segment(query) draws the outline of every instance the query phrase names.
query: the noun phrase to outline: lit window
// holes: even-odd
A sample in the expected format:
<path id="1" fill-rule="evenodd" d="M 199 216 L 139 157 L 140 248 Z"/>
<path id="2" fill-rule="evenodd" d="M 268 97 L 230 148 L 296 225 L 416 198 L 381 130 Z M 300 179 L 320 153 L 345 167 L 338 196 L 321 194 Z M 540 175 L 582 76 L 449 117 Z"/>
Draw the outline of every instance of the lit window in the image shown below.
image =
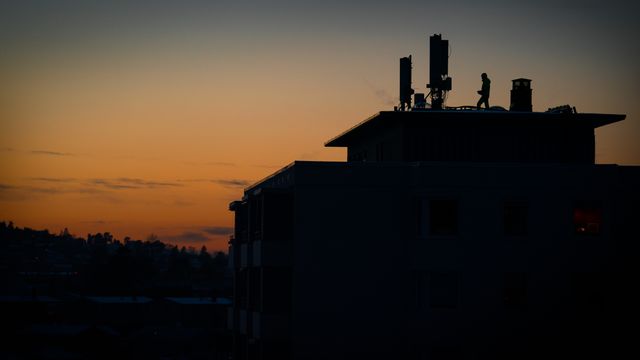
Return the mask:
<path id="1" fill-rule="evenodd" d="M 575 231 L 577 234 L 592 235 L 597 235 L 601 233 L 602 219 L 602 208 L 601 204 L 594 202 L 589 203 L 585 202 L 578 202 L 574 207 L 573 215 Z"/>

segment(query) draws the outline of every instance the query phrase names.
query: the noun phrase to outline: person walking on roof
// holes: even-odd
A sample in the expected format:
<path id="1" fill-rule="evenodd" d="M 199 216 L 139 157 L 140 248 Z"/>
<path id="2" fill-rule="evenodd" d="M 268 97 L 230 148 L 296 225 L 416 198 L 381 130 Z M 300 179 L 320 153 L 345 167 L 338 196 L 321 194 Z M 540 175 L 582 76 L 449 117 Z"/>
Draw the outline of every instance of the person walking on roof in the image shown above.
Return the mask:
<path id="1" fill-rule="evenodd" d="M 481 75 L 482 83 L 482 88 L 478 92 L 481 96 L 477 104 L 477 110 L 480 110 L 482 104 L 484 103 L 485 107 L 485 109 L 489 109 L 489 104 L 490 86 L 491 82 L 486 73 L 482 73 Z"/>

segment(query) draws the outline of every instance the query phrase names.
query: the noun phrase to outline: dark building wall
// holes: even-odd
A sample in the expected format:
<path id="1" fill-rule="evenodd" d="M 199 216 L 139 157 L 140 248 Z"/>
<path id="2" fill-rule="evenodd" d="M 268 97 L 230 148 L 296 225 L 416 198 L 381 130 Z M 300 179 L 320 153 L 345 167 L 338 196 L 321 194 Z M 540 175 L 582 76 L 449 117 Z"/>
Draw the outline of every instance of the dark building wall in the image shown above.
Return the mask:
<path id="1" fill-rule="evenodd" d="M 560 126 L 556 124 L 533 124 L 525 127 L 515 121 L 511 123 L 501 123 L 493 125 L 474 126 L 468 123 L 435 124 L 415 122 L 408 124 L 404 133 L 405 161 L 452 161 L 475 162 L 562 163 L 594 164 L 595 144 L 593 127 L 587 124 L 580 126 Z"/>
<path id="2" fill-rule="evenodd" d="M 595 144 L 594 129 L 624 119 L 626 115 L 599 114 L 553 113 L 493 111 L 425 111 L 406 112 L 381 112 L 326 143 L 326 147 L 348 147 L 348 161 L 369 162 L 421 161 L 464 162 L 560 163 L 595 164 Z"/>
<path id="3" fill-rule="evenodd" d="M 405 157 L 404 148 L 402 140 L 404 137 L 404 126 L 400 123 L 396 123 L 391 126 L 383 128 L 377 125 L 367 130 L 365 138 L 355 140 L 353 144 L 348 147 L 347 155 L 348 161 L 366 161 L 370 162 L 391 161 L 403 161 Z"/>
<path id="4" fill-rule="evenodd" d="M 604 327 L 611 315 L 626 311 L 616 307 L 625 291 L 625 267 L 634 266 L 622 249 L 634 249 L 628 240 L 632 230 L 627 224 L 640 197 L 634 185 L 640 178 L 637 169 L 619 166 L 446 164 L 430 163 L 296 163 L 287 169 L 287 182 L 270 179 L 247 191 L 247 200 L 267 187 L 288 188 L 293 200 L 293 225 L 290 292 L 280 288 L 282 304 L 290 303 L 290 317 L 270 318 L 274 322 L 290 324 L 286 331 L 268 327 L 265 316 L 258 339 L 263 353 L 272 345 L 296 359 L 345 358 L 356 357 L 455 358 L 456 354 L 493 358 L 553 347 L 560 340 L 567 350 L 573 342 L 606 339 L 612 333 Z M 600 209 L 598 233 L 577 233 L 575 213 L 577 207 Z M 443 211 L 456 217 L 454 225 L 430 213 Z M 517 213 L 514 224 L 505 226 L 505 211 Z M 588 314 L 592 322 L 575 322 Z M 252 333 L 245 331 L 244 339 L 248 344 Z M 263 291 L 271 286 L 262 281 Z M 432 232 L 437 222 L 440 230 Z M 525 221 L 524 230 L 518 219 Z"/>
<path id="5" fill-rule="evenodd" d="M 293 317 L 292 327 L 297 335 L 293 350 L 296 358 L 317 358 L 321 356 L 339 358 L 348 354 L 357 355 L 386 354 L 390 356 L 406 346 L 404 336 L 398 336 L 408 331 L 406 327 L 408 279 L 402 275 L 407 273 L 408 269 L 406 241 L 409 230 L 407 212 L 410 202 L 408 196 L 383 186 L 373 186 L 362 189 L 352 186 L 336 188 L 330 187 L 301 186 L 296 188 L 296 203 L 298 211 L 295 249 Z M 329 346 L 331 350 L 321 355 L 316 349 Z"/>
<path id="6" fill-rule="evenodd" d="M 230 315 L 232 327 L 235 333 L 233 346 L 236 359 L 252 359 L 289 358 L 291 345 L 291 279 L 293 220 L 293 198 L 291 192 L 272 188 L 264 188 L 257 191 L 245 201 L 232 203 L 232 207 L 236 214 L 235 234 L 232 243 L 234 258 L 234 307 Z"/>

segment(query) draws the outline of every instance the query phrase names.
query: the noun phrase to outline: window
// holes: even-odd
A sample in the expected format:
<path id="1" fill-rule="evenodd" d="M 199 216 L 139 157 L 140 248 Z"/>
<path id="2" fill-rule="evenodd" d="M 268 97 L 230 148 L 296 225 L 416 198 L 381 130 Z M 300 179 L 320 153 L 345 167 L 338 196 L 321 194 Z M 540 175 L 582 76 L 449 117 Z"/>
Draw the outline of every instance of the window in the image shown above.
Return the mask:
<path id="1" fill-rule="evenodd" d="M 528 208 L 525 203 L 509 202 L 504 204 L 503 220 L 504 234 L 510 236 L 522 236 L 527 234 L 528 212 Z"/>
<path id="2" fill-rule="evenodd" d="M 431 272 L 429 279 L 429 303 L 432 308 L 456 308 L 458 303 L 458 276 L 457 272 Z"/>
<path id="3" fill-rule="evenodd" d="M 503 301 L 506 308 L 523 308 L 526 306 L 527 280 L 526 274 L 521 272 L 510 272 L 505 274 L 504 278 Z"/>
<path id="4" fill-rule="evenodd" d="M 453 200 L 444 200 L 440 199 L 436 200 L 435 199 L 430 201 L 429 206 L 429 231 L 430 235 L 456 235 L 458 226 L 458 208 L 457 201 Z"/>
<path id="5" fill-rule="evenodd" d="M 580 201 L 575 204 L 573 212 L 573 216 L 575 232 L 576 234 L 587 235 L 600 235 L 602 224 L 602 206 L 600 202 L 588 202 Z"/>

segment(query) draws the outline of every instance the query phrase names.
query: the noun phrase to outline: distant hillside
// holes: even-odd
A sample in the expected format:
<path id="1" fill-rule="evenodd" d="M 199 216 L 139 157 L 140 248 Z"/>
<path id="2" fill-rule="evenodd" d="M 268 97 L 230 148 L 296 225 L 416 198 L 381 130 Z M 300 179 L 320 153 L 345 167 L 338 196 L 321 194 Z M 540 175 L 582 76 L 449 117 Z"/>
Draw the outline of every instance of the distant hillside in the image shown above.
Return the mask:
<path id="1" fill-rule="evenodd" d="M 86 239 L 71 235 L 66 228 L 58 234 L 53 234 L 48 231 L 17 227 L 4 221 L 0 223 L 0 275 L 4 284 L 2 292 L 6 294 L 31 293 L 35 291 L 54 295 L 67 292 L 75 292 L 95 294 L 140 294 L 165 296 L 170 295 L 193 295 L 208 296 L 221 295 L 227 291 L 229 282 L 226 272 L 227 256 L 221 252 L 210 254 L 204 246 L 199 250 L 165 244 L 152 235 L 146 240 L 116 239 L 109 232 L 89 234 Z"/>

